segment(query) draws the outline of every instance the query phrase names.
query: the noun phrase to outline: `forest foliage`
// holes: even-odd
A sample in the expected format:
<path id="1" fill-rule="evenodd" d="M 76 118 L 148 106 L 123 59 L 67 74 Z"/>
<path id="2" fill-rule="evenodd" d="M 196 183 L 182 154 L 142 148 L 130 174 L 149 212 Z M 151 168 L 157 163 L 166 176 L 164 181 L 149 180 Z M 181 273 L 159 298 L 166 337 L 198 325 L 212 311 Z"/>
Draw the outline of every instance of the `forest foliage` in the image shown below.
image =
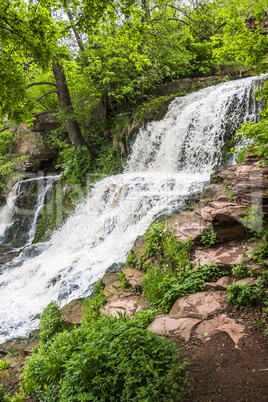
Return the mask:
<path id="1" fill-rule="evenodd" d="M 261 23 L 267 16 L 267 0 L 135 0 L 1 0 L 0 10 L 0 182 L 3 187 L 21 161 L 12 152 L 12 145 L 16 140 L 17 126 L 25 121 L 29 126 L 38 114 L 52 113 L 57 115 L 61 127 L 47 135 L 46 141 L 58 150 L 57 167 L 65 171 L 62 180 L 83 186 L 87 173 L 111 173 L 120 171 L 126 138 L 125 129 L 137 109 L 146 110 L 145 105 L 152 101 L 148 93 L 154 87 L 180 78 L 222 74 L 228 75 L 231 71 L 246 68 L 259 73 L 267 71 L 268 38 Z M 36 354 L 32 356 L 25 370 L 23 386 L 26 393 L 35 392 L 41 400 L 153 400 L 179 400 L 185 394 L 185 363 L 181 361 L 175 345 L 147 331 L 148 317 L 137 317 L 133 320 L 126 318 L 101 317 L 98 312 L 91 310 L 80 327 L 73 330 L 66 328 L 58 315 L 58 307 L 52 303 L 41 318 L 41 343 Z M 151 307 L 167 311 L 177 297 L 204 289 L 205 281 L 218 279 L 225 272 L 222 266 L 203 266 L 198 273 L 191 271 L 189 256 L 191 243 L 181 244 L 160 223 L 147 232 L 146 255 L 138 260 L 133 254 L 130 259 L 135 266 L 145 268 L 144 291 Z M 239 133 L 254 142 L 252 146 L 264 159 L 268 156 L 267 145 L 268 135 L 267 124 L 268 108 L 263 109 L 261 122 L 245 124 Z M 233 303 L 245 303 L 264 294 L 263 282 L 254 294 L 246 288 L 231 288 L 228 295 Z M 156 266 L 146 266 L 146 261 L 152 253 L 169 264 L 165 271 Z M 268 91 L 266 86 L 257 96 L 267 99 Z"/>
<path id="2" fill-rule="evenodd" d="M 0 7 L 0 81 L 1 85 L 0 106 L 1 125 L 0 130 L 1 177 L 1 182 L 13 167 L 11 154 L 9 150 L 16 136 L 8 137 L 23 120 L 30 125 L 36 115 L 50 111 L 58 116 L 61 127 L 47 138 L 48 142 L 59 151 L 58 167 L 71 172 L 70 166 L 74 166 L 78 174 L 67 174 L 66 181 L 79 182 L 86 172 L 95 172 L 104 168 L 104 174 L 120 170 L 120 152 L 124 157 L 126 137 L 124 129 L 130 122 L 134 110 L 150 101 L 148 91 L 156 86 L 179 78 L 212 75 L 219 73 L 228 74 L 231 70 L 247 67 L 255 67 L 259 73 L 266 69 L 268 39 L 260 22 L 267 17 L 267 5 L 265 0 L 191 0 L 187 2 L 176 0 L 170 1 L 132 0 L 112 1 L 68 0 L 2 0 Z M 78 163 L 75 148 L 84 147 L 82 163 Z M 108 167 L 105 162 L 108 154 Z"/>

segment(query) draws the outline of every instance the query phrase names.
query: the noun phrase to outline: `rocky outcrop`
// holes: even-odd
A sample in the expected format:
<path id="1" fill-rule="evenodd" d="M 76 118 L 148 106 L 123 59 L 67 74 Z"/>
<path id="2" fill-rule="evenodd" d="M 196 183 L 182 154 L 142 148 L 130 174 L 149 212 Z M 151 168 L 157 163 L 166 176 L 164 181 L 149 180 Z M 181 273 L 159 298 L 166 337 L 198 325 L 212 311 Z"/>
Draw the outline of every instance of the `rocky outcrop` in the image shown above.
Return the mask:
<path id="1" fill-rule="evenodd" d="M 124 273 L 126 281 L 128 282 L 129 287 L 125 288 L 123 287 L 121 282 L 117 273 L 106 273 L 102 279 L 102 283 L 104 287 L 103 293 L 107 300 L 106 305 L 101 309 L 101 313 L 105 315 L 112 315 L 117 316 L 121 313 L 126 314 L 132 317 L 134 316 L 134 314 L 144 309 L 148 308 L 147 302 L 143 300 L 141 293 L 136 294 L 136 290 L 140 288 L 142 284 L 142 278 L 144 274 L 140 271 L 129 267 L 125 267 L 122 271 Z M 133 288 L 135 291 L 134 293 Z"/>
<path id="2" fill-rule="evenodd" d="M 177 336 L 187 342 L 194 336 L 201 340 L 209 340 L 211 336 L 219 332 L 226 332 L 238 348 L 240 342 L 247 334 L 244 327 L 226 314 L 227 300 L 225 291 L 216 291 L 212 293 L 208 292 L 201 292 L 178 299 L 173 306 L 169 314 L 157 316 L 147 329 L 160 335 Z"/>
<path id="3" fill-rule="evenodd" d="M 187 317 L 192 318 L 205 319 L 209 316 L 217 314 L 225 309 L 227 305 L 227 297 L 226 292 L 216 291 L 214 292 L 198 292 L 194 294 L 187 296 L 179 298 L 174 304 L 170 311 L 169 316 L 172 318 L 185 318 Z"/>
<path id="4" fill-rule="evenodd" d="M 27 128 L 25 123 L 21 124 L 18 129 L 16 136 L 16 141 L 13 146 L 12 153 L 13 153 L 19 156 L 26 156 L 25 160 L 21 162 L 19 169 L 25 171 L 36 171 L 40 169 L 43 170 L 50 168 L 53 161 L 57 154 L 57 150 L 49 145 L 47 141 L 47 132 L 55 129 L 60 125 L 56 117 L 50 114 L 45 114 L 37 117 L 31 126 Z"/>
<path id="5" fill-rule="evenodd" d="M 201 193 L 195 195 L 190 199 L 188 208 L 180 214 L 173 217 L 169 222 L 169 226 L 174 228 L 176 236 L 185 241 L 190 236 L 196 244 L 200 244 L 201 238 L 203 234 L 209 234 L 209 229 L 211 226 L 217 234 L 217 243 L 224 243 L 244 238 L 249 232 L 248 228 L 243 224 L 242 219 L 249 208 L 253 205 L 258 205 L 266 217 L 268 210 L 268 196 L 267 192 L 268 184 L 268 166 L 264 166 L 258 167 L 258 162 L 249 165 L 231 166 L 225 170 L 213 176 L 211 185 Z M 234 249 L 231 253 L 233 259 L 237 255 L 238 249 Z"/>
<path id="6" fill-rule="evenodd" d="M 153 89 L 145 93 L 149 95 L 161 96 L 165 96 L 169 94 L 179 93 L 180 92 L 192 90 L 197 90 L 208 86 L 215 85 L 221 82 L 226 79 L 226 75 L 220 76 L 201 77 L 193 78 L 184 78 L 170 82 L 164 85 L 158 85 Z"/>
<path id="7" fill-rule="evenodd" d="M 217 263 L 225 266 L 225 268 L 230 269 L 235 264 L 240 263 L 243 257 L 243 253 L 248 252 L 249 247 L 255 245 L 252 243 L 248 243 L 244 241 L 240 241 L 235 243 L 229 242 L 209 248 L 196 247 L 192 254 L 193 268 L 207 264 L 213 264 Z"/>
<path id="8" fill-rule="evenodd" d="M 5 264 L 8 262 L 9 262 L 14 258 L 19 255 L 19 252 L 9 244 L 0 244 L 0 268 Z"/>
<path id="9" fill-rule="evenodd" d="M 78 299 L 72 301 L 67 305 L 60 309 L 60 315 L 64 316 L 65 321 L 70 324 L 75 325 L 79 325 L 81 322 L 85 312 L 85 308 L 84 305 L 83 300 Z"/>

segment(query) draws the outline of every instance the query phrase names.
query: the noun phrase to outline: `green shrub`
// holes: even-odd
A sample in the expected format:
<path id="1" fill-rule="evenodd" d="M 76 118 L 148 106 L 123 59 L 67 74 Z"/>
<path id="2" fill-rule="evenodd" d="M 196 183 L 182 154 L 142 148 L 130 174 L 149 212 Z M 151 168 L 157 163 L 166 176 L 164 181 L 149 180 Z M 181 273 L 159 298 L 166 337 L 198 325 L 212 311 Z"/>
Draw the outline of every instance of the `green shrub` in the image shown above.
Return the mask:
<path id="1" fill-rule="evenodd" d="M 228 286 L 227 289 L 228 301 L 233 304 L 235 308 L 237 308 L 242 305 L 243 306 L 251 306 L 260 303 L 265 303 L 265 305 L 268 300 L 268 292 L 266 289 L 266 284 L 262 277 L 260 278 L 255 286 L 251 287 L 246 283 L 242 285 L 234 284 Z"/>
<path id="2" fill-rule="evenodd" d="M 254 235 L 258 237 L 262 235 L 263 231 L 263 222 L 264 214 L 261 209 L 259 205 L 256 204 L 251 206 L 245 213 L 244 217 L 240 219 L 241 223 L 249 229 Z"/>
<path id="3" fill-rule="evenodd" d="M 59 310 L 59 308 L 56 302 L 52 301 L 44 310 L 40 318 L 40 335 L 39 333 L 40 338 L 43 343 L 46 343 L 50 341 L 54 338 L 56 334 L 62 331 L 66 328 L 66 324 L 64 321 L 64 317 L 60 315 Z"/>
<path id="4" fill-rule="evenodd" d="M 101 280 L 99 280 L 95 285 L 93 290 L 93 294 L 85 299 L 84 298 L 84 302 L 85 314 L 83 320 L 85 323 L 89 323 L 93 321 L 98 319 L 101 315 L 100 310 L 105 304 L 106 303 L 106 299 L 104 295 L 103 294 L 103 288 Z"/>
<path id="5" fill-rule="evenodd" d="M 260 241 L 255 249 L 251 250 L 251 255 L 252 259 L 256 262 L 257 262 L 263 269 L 265 265 L 263 261 L 263 260 L 268 258 L 268 245 L 267 232 L 265 232 L 264 235 Z"/>
<path id="6" fill-rule="evenodd" d="M 5 370 L 9 368 L 9 365 L 7 361 L 0 359 L 0 371 L 1 371 Z"/>
<path id="7" fill-rule="evenodd" d="M 140 325 L 137 325 L 138 319 L 131 320 L 126 317 L 117 318 L 113 317 L 99 317 L 95 322 L 85 323 L 71 332 L 64 331 L 58 334 L 46 349 L 41 343 L 37 356 L 33 355 L 28 361 L 24 374 L 23 385 L 27 393 L 35 392 L 44 400 L 77 401 L 167 401 L 181 400 L 187 390 L 187 379 L 185 375 L 185 363 L 181 362 L 175 344 L 150 332 L 142 327 L 140 318 Z"/>
<path id="8" fill-rule="evenodd" d="M 239 279 L 248 277 L 252 275 L 252 272 L 249 270 L 247 268 L 243 259 L 242 261 L 232 266 L 232 276 L 235 278 Z"/>
<path id="9" fill-rule="evenodd" d="M 144 253 L 138 256 L 131 250 L 126 262 L 127 265 L 146 271 L 149 269 L 152 264 L 146 261 L 151 257 L 156 257 L 159 265 L 165 265 L 169 271 L 180 271 L 190 267 L 190 254 L 193 244 L 192 240 L 189 238 L 185 243 L 176 237 L 173 230 L 167 228 L 165 223 L 161 222 L 155 222 L 150 226 L 145 235 L 145 240 Z"/>
<path id="10" fill-rule="evenodd" d="M 205 231 L 201 232 L 201 241 L 203 245 L 207 248 L 211 247 L 212 246 L 217 243 L 217 234 L 214 230 L 212 226 L 211 226 Z"/>
<path id="11" fill-rule="evenodd" d="M 159 308 L 164 312 L 169 311 L 175 301 L 180 297 L 195 293 L 204 290 L 205 286 L 205 282 L 209 282 L 216 281 L 223 276 L 230 273 L 220 264 L 207 264 L 194 271 L 190 268 L 180 273 L 179 277 L 173 274 L 169 274 L 166 270 L 162 270 L 158 267 L 153 267 L 149 269 L 143 279 L 143 288 L 145 296 L 150 306 L 154 308 Z"/>
<path id="12" fill-rule="evenodd" d="M 160 307 L 162 300 L 167 292 L 177 283 L 176 279 L 174 275 L 170 275 L 164 270 L 156 266 L 152 266 L 152 267 L 148 269 L 146 274 L 143 279 L 142 283 L 143 289 L 146 299 L 151 307 L 155 308 L 156 307 Z"/>
<path id="13" fill-rule="evenodd" d="M 150 226 L 145 235 L 145 254 L 148 258 L 151 256 L 155 254 L 159 254 L 161 255 L 163 251 L 163 245 L 168 238 L 171 234 L 171 230 L 167 229 L 165 223 L 155 222 Z"/>
<path id="14" fill-rule="evenodd" d="M 119 271 L 121 272 L 118 272 L 118 274 L 120 282 L 121 285 L 120 285 L 122 289 L 124 289 L 129 286 L 129 285 L 128 281 L 127 281 L 125 276 L 123 272 Z"/>
<path id="15" fill-rule="evenodd" d="M 1 384 L 0 385 L 0 401 L 2 401 L 0 402 L 5 401 L 5 391 Z"/>
<path id="16" fill-rule="evenodd" d="M 135 314 L 135 316 L 133 320 L 134 321 L 136 326 L 146 329 L 153 321 L 157 314 L 159 314 L 159 310 L 157 309 L 150 309 L 148 310 L 142 310 Z"/>

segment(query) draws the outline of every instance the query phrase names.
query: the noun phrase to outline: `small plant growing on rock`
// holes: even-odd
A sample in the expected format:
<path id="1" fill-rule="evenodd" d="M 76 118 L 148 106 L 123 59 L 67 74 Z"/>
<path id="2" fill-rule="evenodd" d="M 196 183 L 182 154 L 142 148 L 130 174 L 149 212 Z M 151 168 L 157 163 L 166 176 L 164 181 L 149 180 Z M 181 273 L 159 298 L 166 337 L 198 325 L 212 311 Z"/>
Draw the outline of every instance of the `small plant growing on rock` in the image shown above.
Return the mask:
<path id="1" fill-rule="evenodd" d="M 201 241 L 205 248 L 208 248 L 212 246 L 217 243 L 217 234 L 214 230 L 212 226 L 210 226 L 206 232 L 204 231 L 201 232 Z"/>
<path id="2" fill-rule="evenodd" d="M 237 279 L 240 279 L 248 277 L 252 275 L 252 271 L 248 270 L 247 268 L 244 260 L 241 260 L 240 262 L 232 266 L 232 276 Z"/>
<path id="3" fill-rule="evenodd" d="M 262 236 L 263 232 L 263 222 L 264 214 L 258 204 L 254 204 L 256 205 L 252 205 L 245 213 L 244 217 L 240 219 L 241 223 L 245 226 L 253 233 L 254 233 L 255 237 L 259 237 Z"/>
<path id="4" fill-rule="evenodd" d="M 118 272 L 119 279 L 121 284 L 120 286 L 123 290 L 124 289 L 129 286 L 129 284 L 123 272 L 119 271 L 121 272 Z"/>
<path id="5" fill-rule="evenodd" d="M 231 189 L 228 189 L 226 186 L 225 194 L 226 192 L 226 197 L 229 202 L 237 202 L 237 198 L 233 193 Z"/>
<path id="6" fill-rule="evenodd" d="M 0 371 L 1 371 L 5 370 L 9 368 L 9 365 L 7 361 L 1 359 L 0 362 Z"/>

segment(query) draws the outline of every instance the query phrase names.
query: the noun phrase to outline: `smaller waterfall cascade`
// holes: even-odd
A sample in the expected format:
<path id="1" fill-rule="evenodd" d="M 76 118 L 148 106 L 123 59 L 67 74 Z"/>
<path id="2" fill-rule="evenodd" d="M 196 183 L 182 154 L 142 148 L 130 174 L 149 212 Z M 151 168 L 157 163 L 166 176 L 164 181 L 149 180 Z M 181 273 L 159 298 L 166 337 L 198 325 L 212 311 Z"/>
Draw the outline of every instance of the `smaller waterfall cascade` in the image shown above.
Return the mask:
<path id="1" fill-rule="evenodd" d="M 49 242 L 26 247 L 20 256 L 5 265 L 0 272 L 0 343 L 12 337 L 25 336 L 38 325 L 38 316 L 44 307 L 52 300 L 56 300 L 61 306 L 76 298 L 87 296 L 91 293 L 93 285 L 113 263 L 123 263 L 137 236 L 143 234 L 152 222 L 161 214 L 178 211 L 190 194 L 201 190 L 210 178 L 210 174 L 223 165 L 222 148 L 243 121 L 254 121 L 258 120 L 256 105 L 254 101 L 254 88 L 262 80 L 255 77 L 225 83 L 196 92 L 174 100 L 165 118 L 158 122 L 153 122 L 141 129 L 137 136 L 123 174 L 104 178 L 98 182 L 59 231 L 54 234 Z M 33 218 L 33 225 L 37 224 Z"/>
<path id="2" fill-rule="evenodd" d="M 19 182 L 13 188 L 8 197 L 6 203 L 0 210 L 0 242 L 1 244 L 1 239 L 3 236 L 7 228 L 11 223 L 12 216 L 14 211 L 14 207 L 17 197 L 17 190 Z"/>
<path id="3" fill-rule="evenodd" d="M 43 176 L 33 177 L 17 182 L 7 199 L 7 203 L 0 211 L 0 244 L 7 243 L 17 247 L 21 247 L 32 243 L 36 232 L 40 216 L 45 205 L 51 198 L 53 186 L 58 180 L 60 176 L 58 175 L 53 175 L 49 176 Z"/>

